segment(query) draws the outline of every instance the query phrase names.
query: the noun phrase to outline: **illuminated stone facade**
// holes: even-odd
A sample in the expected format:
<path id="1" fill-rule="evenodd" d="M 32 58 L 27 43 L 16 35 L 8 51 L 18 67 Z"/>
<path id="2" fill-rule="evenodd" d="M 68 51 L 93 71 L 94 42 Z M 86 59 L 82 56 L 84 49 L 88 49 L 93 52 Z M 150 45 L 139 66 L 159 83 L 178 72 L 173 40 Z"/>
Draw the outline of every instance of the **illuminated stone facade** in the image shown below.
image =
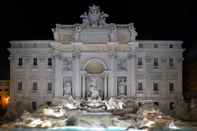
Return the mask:
<path id="1" fill-rule="evenodd" d="M 104 20 L 109 16 L 101 11 L 98 6 L 91 6 L 88 13 L 81 14 L 82 24 L 66 25 L 56 24 L 56 28 L 52 29 L 54 36 L 54 40 L 41 40 L 19 41 L 11 41 L 10 56 L 11 96 L 18 104 L 23 103 L 24 107 L 30 109 L 34 109 L 39 105 L 50 102 L 54 97 L 71 96 L 79 98 L 85 98 L 89 96 L 91 87 L 95 87 L 99 91 L 99 95 L 104 99 L 112 97 L 126 96 L 127 99 L 134 99 L 139 103 L 144 100 L 153 100 L 155 104 L 162 108 L 173 109 L 176 105 L 177 100 L 182 99 L 182 56 L 183 50 L 181 46 L 183 41 L 165 41 L 143 40 L 136 40 L 137 32 L 135 31 L 134 24 L 109 24 Z"/>

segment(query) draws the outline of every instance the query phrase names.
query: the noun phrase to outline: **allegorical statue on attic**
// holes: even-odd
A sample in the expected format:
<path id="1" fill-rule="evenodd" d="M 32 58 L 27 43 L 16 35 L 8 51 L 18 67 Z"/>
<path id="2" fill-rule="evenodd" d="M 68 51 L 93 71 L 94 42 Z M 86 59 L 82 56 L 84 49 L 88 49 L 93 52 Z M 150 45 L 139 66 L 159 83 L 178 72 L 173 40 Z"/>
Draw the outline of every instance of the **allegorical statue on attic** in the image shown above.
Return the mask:
<path id="1" fill-rule="evenodd" d="M 100 27 L 106 24 L 106 19 L 108 16 L 109 15 L 105 13 L 100 10 L 99 6 L 94 5 L 90 7 L 89 6 L 89 11 L 88 13 L 86 12 L 79 17 L 82 18 L 83 23 L 82 24 L 82 25 L 87 26 L 96 27 Z"/>

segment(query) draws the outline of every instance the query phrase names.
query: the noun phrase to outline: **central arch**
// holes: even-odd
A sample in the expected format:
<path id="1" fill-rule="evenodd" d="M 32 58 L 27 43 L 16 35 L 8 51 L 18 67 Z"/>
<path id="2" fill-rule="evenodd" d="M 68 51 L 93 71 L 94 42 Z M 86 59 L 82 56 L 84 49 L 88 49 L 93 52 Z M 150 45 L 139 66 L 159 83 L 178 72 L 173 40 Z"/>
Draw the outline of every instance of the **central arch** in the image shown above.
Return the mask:
<path id="1" fill-rule="evenodd" d="M 99 96 L 102 98 L 104 98 L 104 91 L 105 93 L 104 85 L 105 81 L 106 83 L 105 78 L 105 73 L 104 73 L 107 69 L 107 67 L 103 60 L 96 58 L 92 58 L 88 60 L 87 60 L 83 67 L 83 69 L 86 73 L 85 79 L 85 83 L 84 86 L 85 84 L 84 90 L 85 88 L 85 97 L 90 97 L 91 95 L 91 89 L 94 88 L 99 92 Z"/>
<path id="2" fill-rule="evenodd" d="M 104 61 L 98 58 L 92 58 L 88 60 L 87 61 L 84 65 L 83 68 L 83 70 L 87 71 L 87 74 L 89 70 L 90 74 L 96 74 L 101 73 L 106 70 L 107 70 L 107 66 Z"/>

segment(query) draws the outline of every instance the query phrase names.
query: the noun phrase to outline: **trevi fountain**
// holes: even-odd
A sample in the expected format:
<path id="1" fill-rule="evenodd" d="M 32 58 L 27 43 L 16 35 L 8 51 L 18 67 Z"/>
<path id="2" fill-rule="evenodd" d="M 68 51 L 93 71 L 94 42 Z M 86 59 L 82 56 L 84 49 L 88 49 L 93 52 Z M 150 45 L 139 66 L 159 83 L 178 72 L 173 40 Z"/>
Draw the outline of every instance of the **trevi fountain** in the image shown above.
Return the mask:
<path id="1" fill-rule="evenodd" d="M 109 24 L 105 21 L 108 16 L 97 6 L 94 5 L 89 8 L 89 12 L 81 15 L 82 20 L 82 24 L 66 25 L 57 24 L 55 29 L 53 29 L 54 37 L 54 41 L 11 41 L 10 56 L 11 83 L 10 92 L 11 98 L 10 105 L 5 115 L 0 122 L 0 130 L 23 131 L 47 131 L 51 130 L 60 131 L 123 131 L 127 130 L 132 131 L 149 131 L 153 130 L 158 131 L 162 130 L 167 131 L 172 130 L 189 131 L 191 130 L 186 128 L 188 124 L 180 120 L 178 116 L 182 116 L 182 119 L 195 118 L 194 116 L 197 106 L 192 106 L 189 110 L 185 110 L 188 106 L 183 102 L 182 93 L 182 55 L 181 41 L 139 41 L 134 38 L 137 36 L 133 23 L 124 25 Z M 164 87 L 159 88 L 159 86 L 168 85 L 168 80 L 171 80 L 169 84 L 171 88 L 170 92 Z M 168 112 L 164 112 L 158 108 L 158 104 Z M 163 74 L 159 73 L 160 69 L 165 69 Z M 168 58 L 170 58 L 170 66 L 168 66 Z M 175 60 L 169 57 L 176 56 Z M 171 50 L 172 55 L 166 51 Z M 170 104 L 171 113 L 169 113 L 169 106 Z M 45 63 L 48 58 L 48 65 Z M 36 56 L 32 58 L 32 54 Z M 26 85 L 24 89 L 22 85 Z M 18 65 L 16 64 L 18 59 Z"/>

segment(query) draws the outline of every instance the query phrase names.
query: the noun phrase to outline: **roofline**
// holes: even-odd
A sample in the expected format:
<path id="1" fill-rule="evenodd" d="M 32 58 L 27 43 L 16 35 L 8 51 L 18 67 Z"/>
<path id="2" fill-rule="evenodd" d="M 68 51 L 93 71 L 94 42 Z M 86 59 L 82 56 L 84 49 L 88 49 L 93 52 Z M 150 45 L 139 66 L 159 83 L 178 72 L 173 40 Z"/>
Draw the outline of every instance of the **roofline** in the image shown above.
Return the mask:
<path id="1" fill-rule="evenodd" d="M 181 40 L 136 40 L 137 42 L 144 43 L 170 43 L 181 44 L 184 42 Z"/>
<path id="2" fill-rule="evenodd" d="M 47 43 L 54 42 L 54 40 L 12 40 L 8 42 L 12 43 L 10 44 L 24 43 Z"/>
<path id="3" fill-rule="evenodd" d="M 176 44 L 181 44 L 184 42 L 181 40 L 136 40 L 136 42 L 147 44 L 145 43 L 149 44 L 147 43 L 168 43 L 171 44 L 169 43 Z M 9 42 L 12 44 L 23 43 L 27 44 L 30 43 L 44 43 L 57 42 L 54 40 L 13 40 Z"/>

